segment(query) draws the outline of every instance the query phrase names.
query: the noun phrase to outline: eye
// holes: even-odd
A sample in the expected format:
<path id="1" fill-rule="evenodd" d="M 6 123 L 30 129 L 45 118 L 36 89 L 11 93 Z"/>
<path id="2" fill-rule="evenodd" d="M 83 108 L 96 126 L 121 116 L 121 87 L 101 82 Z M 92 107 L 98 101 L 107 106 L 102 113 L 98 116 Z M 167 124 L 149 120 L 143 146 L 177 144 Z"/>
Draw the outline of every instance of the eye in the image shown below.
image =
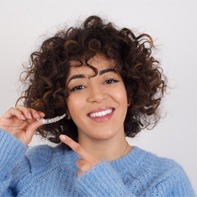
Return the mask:
<path id="1" fill-rule="evenodd" d="M 77 85 L 79 86 L 76 86 L 70 89 L 70 91 L 79 91 L 85 88 L 85 86 L 81 85 Z"/>
<path id="2" fill-rule="evenodd" d="M 119 82 L 120 81 L 113 78 L 112 78 L 110 79 L 105 80 L 104 84 L 110 84 Z"/>

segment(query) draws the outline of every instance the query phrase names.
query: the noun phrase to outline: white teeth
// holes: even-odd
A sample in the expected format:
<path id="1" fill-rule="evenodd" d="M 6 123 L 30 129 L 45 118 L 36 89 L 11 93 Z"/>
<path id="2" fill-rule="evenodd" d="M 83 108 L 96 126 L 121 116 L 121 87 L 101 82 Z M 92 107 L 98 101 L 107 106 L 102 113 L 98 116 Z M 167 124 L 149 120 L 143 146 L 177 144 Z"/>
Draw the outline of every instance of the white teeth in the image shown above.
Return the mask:
<path id="1" fill-rule="evenodd" d="M 92 113 L 91 112 L 90 117 L 94 117 L 92 118 L 97 117 L 101 117 L 106 115 L 112 113 L 112 109 L 107 109 L 107 110 L 99 112 Z"/>

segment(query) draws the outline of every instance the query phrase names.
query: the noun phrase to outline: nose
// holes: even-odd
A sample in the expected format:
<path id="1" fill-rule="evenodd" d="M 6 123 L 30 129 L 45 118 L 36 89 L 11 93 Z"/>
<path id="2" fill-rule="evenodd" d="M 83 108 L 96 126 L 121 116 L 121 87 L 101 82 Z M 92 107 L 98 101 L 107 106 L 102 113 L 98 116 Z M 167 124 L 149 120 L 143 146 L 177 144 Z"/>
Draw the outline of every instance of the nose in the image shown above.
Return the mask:
<path id="1" fill-rule="evenodd" d="M 95 102 L 99 103 L 106 99 L 107 95 L 106 91 L 105 91 L 104 87 L 101 86 L 103 85 L 94 84 L 96 85 L 92 85 L 89 87 L 88 96 L 88 102 L 93 102 L 97 103 Z"/>

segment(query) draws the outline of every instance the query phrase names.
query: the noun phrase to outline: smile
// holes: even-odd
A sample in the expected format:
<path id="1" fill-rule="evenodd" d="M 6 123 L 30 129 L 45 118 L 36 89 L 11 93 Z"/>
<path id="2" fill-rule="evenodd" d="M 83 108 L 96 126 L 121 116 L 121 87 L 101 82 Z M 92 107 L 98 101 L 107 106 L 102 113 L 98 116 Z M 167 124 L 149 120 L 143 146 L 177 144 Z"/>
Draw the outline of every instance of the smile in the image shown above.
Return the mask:
<path id="1" fill-rule="evenodd" d="M 103 111 L 91 113 L 88 115 L 93 118 L 98 117 L 102 117 L 112 113 L 113 109 L 108 109 Z"/>

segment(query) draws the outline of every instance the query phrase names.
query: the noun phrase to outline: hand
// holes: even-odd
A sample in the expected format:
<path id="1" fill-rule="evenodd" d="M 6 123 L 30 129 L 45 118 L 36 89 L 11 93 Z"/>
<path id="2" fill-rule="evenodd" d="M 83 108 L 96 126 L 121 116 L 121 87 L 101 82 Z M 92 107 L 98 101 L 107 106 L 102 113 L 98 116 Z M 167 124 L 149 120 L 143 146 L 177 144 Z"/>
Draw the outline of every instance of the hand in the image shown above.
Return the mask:
<path id="1" fill-rule="evenodd" d="M 60 135 L 60 140 L 67 145 L 81 157 L 76 162 L 76 164 L 78 168 L 78 176 L 82 175 L 85 172 L 89 170 L 100 161 L 96 159 L 85 150 L 84 150 L 82 146 L 73 140 L 69 137 L 65 135 Z"/>
<path id="2" fill-rule="evenodd" d="M 15 108 L 11 108 L 1 117 L 0 118 L 0 127 L 20 140 L 26 145 L 28 145 L 31 141 L 36 129 L 42 124 L 36 119 L 44 117 L 44 113 L 22 106 L 19 106 Z"/>

